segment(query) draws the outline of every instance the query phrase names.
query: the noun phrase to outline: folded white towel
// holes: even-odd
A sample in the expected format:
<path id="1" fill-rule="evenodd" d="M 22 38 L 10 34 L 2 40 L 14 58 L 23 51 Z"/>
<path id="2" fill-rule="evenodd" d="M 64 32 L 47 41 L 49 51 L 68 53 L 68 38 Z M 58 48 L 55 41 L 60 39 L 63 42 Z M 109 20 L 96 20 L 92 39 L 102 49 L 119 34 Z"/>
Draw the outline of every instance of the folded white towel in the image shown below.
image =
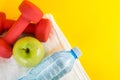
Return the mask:
<path id="1" fill-rule="evenodd" d="M 52 28 L 48 41 L 44 43 L 41 44 L 43 44 L 45 48 L 46 56 L 47 56 L 56 51 L 62 50 L 64 49 L 68 50 L 72 48 L 71 47 L 64 35 L 61 31 L 58 26 L 55 22 L 51 14 L 47 14 L 43 17 L 50 19 L 51 22 L 53 27 Z M 14 59 L 13 56 L 9 59 L 6 59 L 0 58 L 0 80 L 18 80 L 18 78 L 19 78 L 25 74 L 26 74 L 26 73 L 29 69 L 30 68 L 26 68 L 18 65 Z M 76 60 L 76 61 L 73 68 L 71 72 L 66 75 L 62 78 L 60 79 L 63 80 L 89 80 L 89 79 L 81 64 L 80 65 L 80 61 L 78 60 Z"/>

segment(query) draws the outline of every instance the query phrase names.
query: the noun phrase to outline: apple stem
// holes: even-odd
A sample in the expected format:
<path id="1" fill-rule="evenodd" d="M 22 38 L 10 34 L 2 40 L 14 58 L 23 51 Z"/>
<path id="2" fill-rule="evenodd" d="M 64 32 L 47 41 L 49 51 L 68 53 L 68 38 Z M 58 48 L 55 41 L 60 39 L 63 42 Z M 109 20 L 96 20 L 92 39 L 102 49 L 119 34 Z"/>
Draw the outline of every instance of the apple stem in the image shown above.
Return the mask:
<path id="1" fill-rule="evenodd" d="M 24 49 L 26 53 L 29 54 L 30 51 L 29 48 L 23 48 L 23 51 Z"/>
<path id="2" fill-rule="evenodd" d="M 29 48 L 26 48 L 26 53 L 29 53 L 30 52 Z"/>

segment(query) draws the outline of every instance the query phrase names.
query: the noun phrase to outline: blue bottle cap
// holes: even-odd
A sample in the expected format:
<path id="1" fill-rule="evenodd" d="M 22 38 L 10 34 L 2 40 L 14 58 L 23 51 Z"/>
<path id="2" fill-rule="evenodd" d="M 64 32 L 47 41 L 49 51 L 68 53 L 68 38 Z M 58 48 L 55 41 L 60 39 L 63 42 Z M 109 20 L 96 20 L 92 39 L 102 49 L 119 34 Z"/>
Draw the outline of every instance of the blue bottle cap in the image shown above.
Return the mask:
<path id="1" fill-rule="evenodd" d="M 74 47 L 74 48 L 70 50 L 74 53 L 71 54 L 75 57 L 75 59 L 79 57 L 80 55 L 81 57 L 81 52 L 79 48 L 78 47 Z"/>

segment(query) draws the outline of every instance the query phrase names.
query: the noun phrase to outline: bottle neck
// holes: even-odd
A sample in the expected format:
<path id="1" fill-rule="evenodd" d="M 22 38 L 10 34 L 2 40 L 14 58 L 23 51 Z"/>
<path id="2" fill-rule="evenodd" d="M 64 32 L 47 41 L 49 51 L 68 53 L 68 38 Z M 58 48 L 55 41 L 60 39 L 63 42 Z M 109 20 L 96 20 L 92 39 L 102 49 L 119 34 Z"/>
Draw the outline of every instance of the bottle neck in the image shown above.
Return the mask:
<path id="1" fill-rule="evenodd" d="M 71 55 L 75 58 L 73 59 L 77 59 L 78 58 L 72 49 L 71 51 L 70 49 Z"/>
<path id="2" fill-rule="evenodd" d="M 81 56 L 81 52 L 79 48 L 75 47 L 72 49 L 71 48 L 71 52 L 70 50 L 72 56 L 76 59 L 80 56 Z"/>

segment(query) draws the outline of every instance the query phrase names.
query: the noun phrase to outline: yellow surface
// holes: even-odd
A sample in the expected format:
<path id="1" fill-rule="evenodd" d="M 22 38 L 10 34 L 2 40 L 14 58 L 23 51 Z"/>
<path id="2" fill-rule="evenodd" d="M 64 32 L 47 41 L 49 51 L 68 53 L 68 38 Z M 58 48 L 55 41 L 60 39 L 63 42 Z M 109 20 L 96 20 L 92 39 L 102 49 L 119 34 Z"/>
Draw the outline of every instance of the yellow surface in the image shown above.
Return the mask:
<path id="1" fill-rule="evenodd" d="M 32 2 L 41 8 L 44 12 L 45 13 L 52 13 L 57 23 L 60 27 L 64 33 L 67 37 L 72 46 L 77 46 L 82 50 L 83 54 L 80 60 L 83 66 L 91 79 L 92 80 L 120 80 L 120 33 L 120 4 L 119 0 L 31 0 Z M 22 0 L 0 0 L 0 11 L 4 11 L 7 15 L 7 17 L 13 19 L 17 19 L 20 13 L 19 13 L 18 9 L 17 9 Z"/>

